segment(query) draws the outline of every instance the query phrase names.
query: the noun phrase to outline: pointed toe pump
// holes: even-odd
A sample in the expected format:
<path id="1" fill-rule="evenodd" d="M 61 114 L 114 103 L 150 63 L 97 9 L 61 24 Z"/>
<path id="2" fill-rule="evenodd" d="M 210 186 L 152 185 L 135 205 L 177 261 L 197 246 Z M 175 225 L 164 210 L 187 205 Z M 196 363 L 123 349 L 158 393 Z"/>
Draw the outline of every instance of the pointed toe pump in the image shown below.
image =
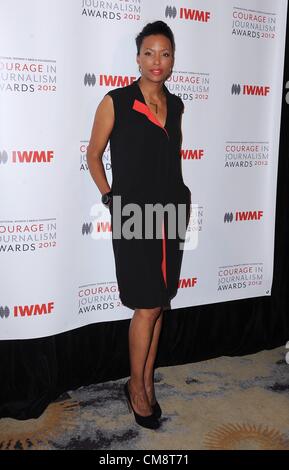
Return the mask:
<path id="1" fill-rule="evenodd" d="M 124 391 L 128 407 L 130 413 L 133 412 L 135 419 L 135 420 L 140 426 L 151 429 L 157 429 L 160 425 L 159 421 L 153 412 L 151 415 L 146 416 L 138 415 L 140 414 L 136 413 L 132 405 L 128 387 L 128 381 L 127 381 L 124 386 Z"/>

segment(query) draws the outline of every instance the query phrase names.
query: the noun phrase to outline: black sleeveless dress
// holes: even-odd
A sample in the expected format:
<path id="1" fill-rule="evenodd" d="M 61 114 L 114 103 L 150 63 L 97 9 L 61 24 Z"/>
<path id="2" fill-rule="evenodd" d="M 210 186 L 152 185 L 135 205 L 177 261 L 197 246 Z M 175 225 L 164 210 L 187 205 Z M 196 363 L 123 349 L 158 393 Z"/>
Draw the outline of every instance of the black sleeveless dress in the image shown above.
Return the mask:
<path id="1" fill-rule="evenodd" d="M 176 225 L 178 218 L 178 204 L 185 204 L 187 228 L 190 213 L 191 193 L 182 178 L 180 153 L 181 135 L 180 118 L 184 108 L 183 102 L 177 95 L 170 93 L 164 84 L 163 88 L 167 99 L 167 116 L 165 126 L 160 123 L 147 105 L 138 83 L 141 77 L 129 85 L 111 90 L 107 93 L 113 98 L 115 121 L 110 137 L 110 145 L 113 198 L 120 195 L 121 207 L 129 203 L 137 203 L 142 210 L 143 229 L 142 238 L 134 238 L 128 239 L 118 232 L 119 238 L 115 238 L 116 224 L 114 217 L 116 209 L 115 200 L 110 205 L 112 240 L 119 294 L 122 304 L 132 309 L 162 307 L 166 309 L 170 308 L 170 301 L 177 293 L 183 253 L 180 243 L 185 241 L 186 229 L 180 234 L 177 229 L 175 238 L 168 238 L 168 217 L 165 210 L 162 222 L 162 237 L 156 237 L 157 221 L 154 225 L 155 229 L 153 238 L 144 238 L 145 225 L 144 208 L 146 204 L 174 204 L 176 211 Z M 118 209 L 121 225 L 133 215 L 122 215 Z"/>

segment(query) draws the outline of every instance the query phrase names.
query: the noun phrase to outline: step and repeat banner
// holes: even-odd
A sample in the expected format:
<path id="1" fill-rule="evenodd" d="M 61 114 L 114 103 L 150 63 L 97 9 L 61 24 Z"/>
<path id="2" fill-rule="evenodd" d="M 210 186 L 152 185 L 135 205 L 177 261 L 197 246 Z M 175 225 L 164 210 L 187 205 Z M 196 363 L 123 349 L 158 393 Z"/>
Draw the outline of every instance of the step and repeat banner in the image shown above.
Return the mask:
<path id="1" fill-rule="evenodd" d="M 168 90 L 181 97 L 185 106 L 183 119 L 182 167 L 184 182 L 192 192 L 192 208 L 185 246 L 178 293 L 172 302 L 172 308 L 183 307 L 270 295 L 273 270 L 276 191 L 286 24 L 287 0 L 174 0 L 120 0 L 108 1 L 86 0 L 0 0 L 0 252 L 1 266 L 0 301 L 0 339 L 40 338 L 75 329 L 89 324 L 130 318 L 134 311 L 122 305 L 119 299 L 112 245 L 110 212 L 101 204 L 100 193 L 89 172 L 86 157 L 95 111 L 101 99 L 110 89 L 127 85 L 139 77 L 136 55 L 135 37 L 146 23 L 161 19 L 170 26 L 175 36 L 176 52 L 173 74 L 166 83 Z M 109 142 L 102 157 L 108 181 L 112 184 Z"/>

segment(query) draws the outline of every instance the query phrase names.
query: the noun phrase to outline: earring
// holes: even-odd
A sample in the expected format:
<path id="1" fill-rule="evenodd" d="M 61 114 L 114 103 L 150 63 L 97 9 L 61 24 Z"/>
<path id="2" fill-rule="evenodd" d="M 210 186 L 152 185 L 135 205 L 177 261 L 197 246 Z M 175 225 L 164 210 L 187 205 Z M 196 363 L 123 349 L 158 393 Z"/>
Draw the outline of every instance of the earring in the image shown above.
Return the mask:
<path id="1" fill-rule="evenodd" d="M 139 71 L 141 74 L 141 66 L 139 64 Z"/>

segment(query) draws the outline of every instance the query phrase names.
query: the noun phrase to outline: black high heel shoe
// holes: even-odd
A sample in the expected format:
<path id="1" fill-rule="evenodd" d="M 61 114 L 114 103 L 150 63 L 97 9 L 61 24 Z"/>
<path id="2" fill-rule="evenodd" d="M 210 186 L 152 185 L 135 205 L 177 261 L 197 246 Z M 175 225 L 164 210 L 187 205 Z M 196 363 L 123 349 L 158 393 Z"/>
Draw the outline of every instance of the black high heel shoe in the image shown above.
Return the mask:
<path id="1" fill-rule="evenodd" d="M 157 429 L 160 425 L 159 421 L 158 420 L 154 414 L 149 415 L 147 416 L 143 416 L 136 413 L 132 405 L 132 404 L 128 388 L 128 381 L 127 381 L 124 386 L 124 391 L 126 398 L 128 407 L 130 414 L 133 410 L 135 420 L 140 426 L 151 429 Z"/>
<path id="2" fill-rule="evenodd" d="M 152 404 L 153 414 L 158 420 L 160 418 L 162 414 L 162 410 L 157 400 L 156 402 L 153 406 Z"/>

